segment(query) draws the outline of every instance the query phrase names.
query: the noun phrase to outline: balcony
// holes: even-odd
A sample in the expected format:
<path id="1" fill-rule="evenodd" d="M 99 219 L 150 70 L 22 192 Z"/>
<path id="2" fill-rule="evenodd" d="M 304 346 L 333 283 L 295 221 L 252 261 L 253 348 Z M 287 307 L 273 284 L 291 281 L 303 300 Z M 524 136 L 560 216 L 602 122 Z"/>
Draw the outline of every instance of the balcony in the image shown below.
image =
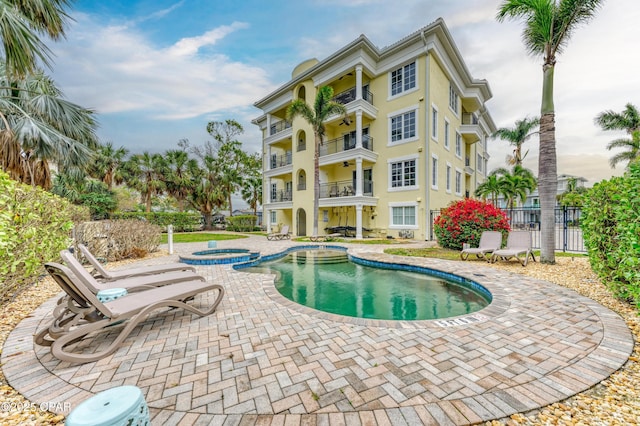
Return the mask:
<path id="1" fill-rule="evenodd" d="M 278 189 L 274 190 L 272 190 L 270 196 L 271 194 L 270 201 L 271 203 L 280 202 L 288 202 L 292 201 L 292 190 Z"/>
<path id="2" fill-rule="evenodd" d="M 283 120 L 275 123 L 271 124 L 269 131 L 269 136 L 272 136 L 285 130 L 291 128 L 292 125 L 291 122 Z"/>
<path id="3" fill-rule="evenodd" d="M 351 88 L 334 96 L 333 101 L 337 102 L 341 104 L 345 105 L 356 100 L 356 86 Z M 363 88 L 362 92 L 362 96 L 364 100 L 368 102 L 369 104 L 373 105 L 373 95 L 367 88 Z"/>
<path id="4" fill-rule="evenodd" d="M 470 163 L 470 159 L 471 158 L 467 157 L 465 159 L 465 173 L 468 175 L 472 175 L 474 171 Z"/>
<path id="5" fill-rule="evenodd" d="M 287 166 L 288 165 L 292 164 L 292 156 L 291 152 L 287 152 L 286 154 L 282 155 L 278 155 L 274 154 L 271 156 L 270 165 L 270 169 L 274 169 Z"/>
<path id="6" fill-rule="evenodd" d="M 462 113 L 462 124 L 460 128 L 460 133 L 467 144 L 472 144 L 480 140 L 481 136 L 481 131 L 478 118 L 475 114 L 471 113 Z"/>
<path id="7" fill-rule="evenodd" d="M 355 188 L 353 180 L 346 180 L 342 181 L 330 182 L 320 184 L 320 198 L 352 197 L 356 195 Z M 373 184 L 372 180 L 365 180 L 363 183 L 363 195 L 368 196 L 373 196 Z"/>
<path id="8" fill-rule="evenodd" d="M 333 140 L 326 141 L 320 145 L 319 152 L 320 157 L 328 155 L 346 151 L 351 150 L 356 148 L 356 143 L 355 139 L 351 139 L 347 140 L 343 137 L 332 139 Z M 373 152 L 373 137 L 366 135 L 362 135 L 362 144 L 363 148 Z"/>

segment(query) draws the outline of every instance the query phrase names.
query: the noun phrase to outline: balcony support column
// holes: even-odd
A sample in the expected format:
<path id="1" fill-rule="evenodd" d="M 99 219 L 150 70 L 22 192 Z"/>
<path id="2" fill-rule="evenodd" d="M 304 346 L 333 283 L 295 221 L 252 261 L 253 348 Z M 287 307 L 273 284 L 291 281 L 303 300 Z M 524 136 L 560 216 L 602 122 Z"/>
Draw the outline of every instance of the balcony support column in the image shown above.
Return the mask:
<path id="1" fill-rule="evenodd" d="M 266 227 L 267 233 L 271 233 L 271 218 L 270 214 L 271 210 L 265 208 L 263 211 L 263 224 L 266 223 Z"/>
<path id="2" fill-rule="evenodd" d="M 354 194 L 358 197 L 363 196 L 363 162 L 362 158 L 356 158 L 356 194 Z"/>
<path id="3" fill-rule="evenodd" d="M 355 69 L 356 73 L 356 100 L 360 100 L 363 98 L 362 87 L 362 72 L 363 68 L 362 65 L 357 65 Z"/>
<path id="4" fill-rule="evenodd" d="M 363 114 L 362 110 L 358 110 L 355 112 L 356 120 L 356 148 L 362 148 L 362 114 Z"/>
<path id="5" fill-rule="evenodd" d="M 355 209 L 356 207 L 356 239 L 363 239 L 363 232 L 362 227 L 363 229 L 362 222 L 363 224 L 362 218 L 363 208 L 362 204 L 356 204 Z"/>
<path id="6" fill-rule="evenodd" d="M 271 114 L 267 113 L 266 115 L 266 119 L 267 137 L 270 136 L 271 136 Z"/>

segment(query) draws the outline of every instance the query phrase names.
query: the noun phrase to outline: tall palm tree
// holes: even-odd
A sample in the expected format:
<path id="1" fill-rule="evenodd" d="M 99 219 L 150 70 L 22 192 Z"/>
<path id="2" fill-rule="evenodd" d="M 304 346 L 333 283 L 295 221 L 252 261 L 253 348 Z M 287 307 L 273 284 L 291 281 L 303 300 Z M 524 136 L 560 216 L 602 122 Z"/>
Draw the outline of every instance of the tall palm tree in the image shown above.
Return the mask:
<path id="1" fill-rule="evenodd" d="M 516 120 L 514 128 L 500 128 L 491 136 L 505 140 L 514 146 L 513 155 L 508 156 L 507 163 L 510 165 L 521 165 L 528 152 L 528 151 L 522 156 L 522 145 L 533 135 L 539 133 L 532 130 L 539 126 L 539 118 L 535 117 L 531 118 L 526 117 L 521 120 Z"/>
<path id="2" fill-rule="evenodd" d="M 212 220 L 212 213 L 215 208 L 220 209 L 225 205 L 226 197 L 221 185 L 220 180 L 219 162 L 213 156 L 205 155 L 202 159 L 202 167 L 193 172 L 194 186 L 189 195 L 189 200 L 194 207 L 199 210 L 204 219 L 204 230 L 212 229 L 211 218 Z"/>
<path id="3" fill-rule="evenodd" d="M 507 208 L 514 209 L 517 199 L 522 203 L 526 202 L 527 195 L 534 191 L 537 185 L 537 181 L 532 171 L 521 166 L 514 166 L 511 171 L 504 168 L 499 168 L 492 171 L 490 176 L 498 176 L 498 181 L 497 185 L 499 189 L 499 193 L 505 197 L 506 204 Z"/>
<path id="4" fill-rule="evenodd" d="M 501 3 L 496 19 L 501 22 L 508 18 L 525 20 L 523 35 L 525 46 L 530 54 L 543 57 L 543 85 L 540 122 L 540 143 L 538 176 L 541 212 L 541 251 L 540 258 L 542 263 L 555 263 L 555 207 L 557 187 L 557 165 L 555 131 L 555 110 L 553 100 L 553 87 L 556 56 L 562 52 L 577 27 L 593 18 L 604 0 L 506 0 Z"/>
<path id="5" fill-rule="evenodd" d="M 262 166 L 262 162 L 259 154 L 258 153 L 251 155 L 247 155 L 245 162 L 245 175 L 241 191 L 242 199 L 247 202 L 253 211 L 254 216 L 256 216 L 258 206 L 262 201 L 262 192 L 263 190 L 261 170 Z"/>
<path id="6" fill-rule="evenodd" d="M 0 62 L 0 167 L 7 171 L 13 179 L 47 188 L 51 185 L 49 162 L 54 161 L 60 170 L 75 168 L 86 169 L 90 163 L 97 140 L 95 133 L 97 125 L 91 110 L 83 108 L 64 99 L 62 93 L 55 85 L 53 81 L 41 71 L 30 73 L 19 79 L 12 78 L 5 63 Z"/>
<path id="7" fill-rule="evenodd" d="M 128 185 L 140 192 L 147 213 L 151 211 L 152 197 L 163 193 L 166 187 L 164 180 L 164 176 L 166 172 L 166 165 L 161 154 L 152 154 L 145 152 L 131 156 L 125 167 L 126 173 L 126 180 Z"/>
<path id="8" fill-rule="evenodd" d="M 184 211 L 185 201 L 193 187 L 193 174 L 197 167 L 197 161 L 189 157 L 188 152 L 181 150 L 170 150 L 165 153 L 165 157 L 167 169 L 167 173 L 165 180 L 167 193 L 176 199 L 179 211 Z"/>
<path id="9" fill-rule="evenodd" d="M 497 207 L 497 198 L 500 193 L 500 189 L 499 178 L 497 174 L 490 174 L 484 182 L 479 185 L 476 189 L 475 195 L 484 199 L 490 198 L 493 205 Z"/>
<path id="10" fill-rule="evenodd" d="M 122 168 L 125 158 L 129 151 L 123 146 L 115 149 L 112 142 L 108 142 L 99 145 L 95 158 L 89 169 L 89 174 L 105 183 L 110 191 L 113 189 L 113 185 L 122 183 L 124 179 Z"/>
<path id="11" fill-rule="evenodd" d="M 614 155 L 610 160 L 610 164 L 613 169 L 619 163 L 625 161 L 629 164 L 634 161 L 640 158 L 640 112 L 634 104 L 627 103 L 624 110 L 620 113 L 609 110 L 600 113 L 595 119 L 595 123 L 601 126 L 602 129 L 607 131 L 616 130 L 624 130 L 627 134 L 631 136 L 631 140 L 622 138 L 611 141 L 607 146 L 608 151 L 617 148 L 624 148 L 627 150 Z"/>
<path id="12" fill-rule="evenodd" d="M 39 61 L 46 65 L 50 65 L 51 53 L 44 42 L 40 39 L 40 35 L 45 35 L 54 40 L 64 37 L 64 28 L 70 18 L 65 10 L 71 4 L 71 0 L 5 0 L 0 3 L 0 37 L 5 61 L 10 74 L 14 77 L 19 77 L 36 70 Z"/>
<path id="13" fill-rule="evenodd" d="M 332 100 L 333 96 L 333 89 L 328 86 L 321 86 L 317 92 L 313 109 L 302 99 L 295 99 L 287 109 L 286 118 L 290 121 L 299 116 L 303 117 L 313 128 L 315 142 L 314 143 L 314 190 L 313 235 L 318 235 L 319 197 L 320 193 L 319 170 L 319 148 L 325 135 L 325 122 L 331 115 L 340 114 L 347 118 L 347 109 L 341 104 Z"/>

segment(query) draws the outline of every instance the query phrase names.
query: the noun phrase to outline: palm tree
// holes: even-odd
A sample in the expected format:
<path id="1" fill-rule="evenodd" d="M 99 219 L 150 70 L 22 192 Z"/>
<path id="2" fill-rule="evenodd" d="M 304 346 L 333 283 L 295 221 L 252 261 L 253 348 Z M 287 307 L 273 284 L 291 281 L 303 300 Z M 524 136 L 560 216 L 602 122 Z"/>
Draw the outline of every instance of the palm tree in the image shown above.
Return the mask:
<path id="1" fill-rule="evenodd" d="M 591 20 L 604 0 L 504 0 L 500 6 L 496 19 L 501 22 L 508 18 L 525 20 L 523 39 L 529 53 L 535 56 L 543 56 L 543 89 L 541 105 L 539 167 L 538 173 L 541 214 L 541 253 L 540 258 L 542 263 L 555 263 L 555 207 L 557 187 L 557 167 L 555 129 L 555 110 L 553 100 L 553 92 L 554 72 L 557 54 L 561 54 L 577 26 Z"/>
<path id="2" fill-rule="evenodd" d="M 194 186 L 189 196 L 189 200 L 194 207 L 199 210 L 204 219 L 204 230 L 212 229 L 211 221 L 214 208 L 221 209 L 227 200 L 222 188 L 220 181 L 219 165 L 217 159 L 206 154 L 202 159 L 203 168 L 197 168 L 198 172 L 193 174 L 194 182 Z"/>
<path id="3" fill-rule="evenodd" d="M 105 183 L 110 191 L 113 189 L 113 184 L 121 184 L 124 180 L 122 168 L 125 158 L 129 151 L 123 145 L 115 150 L 111 141 L 104 144 L 100 144 L 93 163 L 89 169 L 89 174 Z"/>
<path id="4" fill-rule="evenodd" d="M 40 71 L 30 73 L 19 79 L 13 79 L 9 74 L 6 65 L 0 61 L 0 167 L 8 172 L 13 179 L 48 189 L 51 184 L 51 176 L 49 170 L 49 161 L 55 162 L 60 170 L 68 170 L 73 168 L 86 169 L 90 163 L 97 140 L 95 133 L 97 124 L 93 116 L 93 112 L 63 99 L 61 92 L 50 78 Z"/>
<path id="5" fill-rule="evenodd" d="M 166 172 L 166 165 L 161 154 L 152 154 L 145 152 L 131 156 L 125 167 L 128 185 L 140 192 L 143 204 L 145 204 L 147 214 L 151 211 L 152 199 L 154 195 L 158 195 L 163 193 L 166 187 L 164 180 L 164 176 Z"/>
<path id="6" fill-rule="evenodd" d="M 259 154 L 257 153 L 252 155 L 248 155 L 245 160 L 245 176 L 241 192 L 244 202 L 245 200 L 253 211 L 254 216 L 257 216 L 257 210 L 258 206 L 262 201 L 262 193 L 263 189 L 261 172 L 262 162 Z"/>
<path id="7" fill-rule="evenodd" d="M 192 189 L 194 172 L 197 168 L 197 161 L 194 159 L 190 159 L 187 152 L 182 150 L 170 150 L 165 153 L 167 170 L 167 174 L 165 177 L 166 189 L 169 195 L 175 198 L 178 204 L 178 211 L 184 211 L 184 203 Z"/>
<path id="8" fill-rule="evenodd" d="M 491 172 L 490 176 L 498 176 L 498 180 L 497 185 L 499 189 L 499 193 L 505 197 L 506 205 L 508 209 L 514 209 L 517 199 L 524 203 L 528 195 L 536 189 L 537 182 L 533 172 L 521 166 L 514 166 L 512 171 L 502 168 L 496 169 Z"/>
<path id="9" fill-rule="evenodd" d="M 609 151 L 616 148 L 624 148 L 628 150 L 614 155 L 610 160 L 611 167 L 614 168 L 619 163 L 625 161 L 629 164 L 634 161 L 640 158 L 640 113 L 636 107 L 632 103 L 627 103 L 622 113 L 618 113 L 611 110 L 604 111 L 595 118 L 595 123 L 601 126 L 602 129 L 607 131 L 614 130 L 623 130 L 632 137 L 628 139 L 621 138 L 612 141 L 606 146 Z"/>
<path id="10" fill-rule="evenodd" d="M 0 3 L 0 36 L 6 64 L 10 74 L 15 77 L 24 75 L 36 70 L 37 63 L 41 61 L 46 65 L 50 64 L 51 53 L 44 42 L 40 39 L 39 35 L 45 35 L 54 40 L 64 37 L 64 28 L 70 16 L 64 10 L 71 4 L 70 0 L 11 0 Z"/>
<path id="11" fill-rule="evenodd" d="M 539 118 L 536 117 L 532 118 L 525 117 L 523 120 L 516 120 L 514 128 L 500 128 L 491 136 L 493 137 L 508 141 L 514 148 L 513 155 L 508 156 L 507 163 L 510 165 L 521 165 L 523 160 L 527 156 L 528 150 L 523 156 L 521 150 L 522 144 L 528 140 L 532 135 L 539 133 L 531 131 L 539 125 Z"/>
<path id="12" fill-rule="evenodd" d="M 314 190 L 313 235 L 318 235 L 319 197 L 320 193 L 319 170 L 319 148 L 323 140 L 325 133 L 325 121 L 331 116 L 337 114 L 342 114 L 346 120 L 347 112 L 345 106 L 332 100 L 333 96 L 333 89 L 328 86 L 322 86 L 318 91 L 315 100 L 313 110 L 303 99 L 295 99 L 287 109 L 286 118 L 290 121 L 298 116 L 302 116 L 313 128 L 315 142 L 314 151 Z"/>
<path id="13" fill-rule="evenodd" d="M 499 179 L 498 175 L 491 173 L 484 182 L 479 185 L 476 189 L 475 196 L 481 197 L 485 200 L 490 196 L 491 201 L 494 206 L 497 206 L 497 198 L 500 193 Z"/>

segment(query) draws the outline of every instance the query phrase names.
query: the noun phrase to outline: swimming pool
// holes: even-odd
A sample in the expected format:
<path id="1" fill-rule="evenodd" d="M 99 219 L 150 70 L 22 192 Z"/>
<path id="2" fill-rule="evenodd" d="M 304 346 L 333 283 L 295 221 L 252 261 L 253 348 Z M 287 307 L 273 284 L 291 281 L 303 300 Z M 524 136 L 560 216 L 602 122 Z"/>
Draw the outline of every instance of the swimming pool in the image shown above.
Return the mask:
<path id="1" fill-rule="evenodd" d="M 328 250 L 295 250 L 279 259 L 254 263 L 254 266 L 241 269 L 248 272 L 268 273 L 276 275 L 275 285 L 278 292 L 288 299 L 304 306 L 322 311 L 351 317 L 387 320 L 421 320 L 440 319 L 469 314 L 481 310 L 491 302 L 491 295 L 484 287 L 464 278 L 428 270 L 405 270 L 404 265 L 382 264 L 372 265 L 353 257 L 351 262 L 344 251 Z"/>

